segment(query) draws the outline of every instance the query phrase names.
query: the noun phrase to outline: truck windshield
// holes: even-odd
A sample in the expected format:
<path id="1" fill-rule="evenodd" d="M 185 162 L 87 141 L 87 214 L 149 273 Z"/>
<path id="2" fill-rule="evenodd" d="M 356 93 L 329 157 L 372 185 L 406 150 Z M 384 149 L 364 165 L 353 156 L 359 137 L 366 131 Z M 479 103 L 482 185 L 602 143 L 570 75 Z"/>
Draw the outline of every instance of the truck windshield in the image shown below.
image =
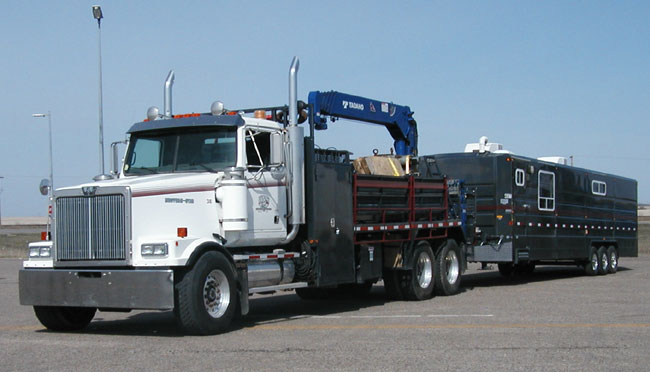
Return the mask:
<path id="1" fill-rule="evenodd" d="M 199 127 L 195 128 L 182 128 L 171 130 L 151 132 L 132 133 L 124 167 L 124 173 L 130 175 L 181 172 L 204 171 L 215 172 L 224 168 L 234 166 L 236 162 L 236 127 Z"/>

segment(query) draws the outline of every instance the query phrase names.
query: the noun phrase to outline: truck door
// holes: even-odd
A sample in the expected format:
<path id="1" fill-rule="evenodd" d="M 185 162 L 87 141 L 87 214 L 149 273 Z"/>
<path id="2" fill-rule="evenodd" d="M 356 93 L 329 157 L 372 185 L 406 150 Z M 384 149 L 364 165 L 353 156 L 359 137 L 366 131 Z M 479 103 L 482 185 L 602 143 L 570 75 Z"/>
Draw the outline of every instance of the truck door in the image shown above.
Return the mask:
<path id="1" fill-rule="evenodd" d="M 283 171 L 270 166 L 271 143 L 271 132 L 262 130 L 246 128 L 245 132 L 247 167 L 246 175 L 249 198 L 248 202 L 249 208 L 248 214 L 249 228 L 258 234 L 257 239 L 272 239 L 286 235 L 287 228 L 285 215 L 287 206 L 286 195 L 286 179 Z"/>

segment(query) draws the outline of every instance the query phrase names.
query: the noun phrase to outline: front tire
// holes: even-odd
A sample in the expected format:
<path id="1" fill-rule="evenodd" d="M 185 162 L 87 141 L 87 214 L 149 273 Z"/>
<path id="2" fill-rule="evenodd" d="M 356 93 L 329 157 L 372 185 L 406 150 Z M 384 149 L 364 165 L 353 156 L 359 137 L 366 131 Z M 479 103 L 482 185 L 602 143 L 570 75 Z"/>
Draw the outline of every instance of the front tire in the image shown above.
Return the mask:
<path id="1" fill-rule="evenodd" d="M 96 308 L 78 307 L 37 306 L 34 306 L 34 311 L 37 318 L 47 329 L 55 331 L 76 331 L 85 328 L 92 320 L 96 312 Z"/>
<path id="2" fill-rule="evenodd" d="M 237 304 L 237 288 L 235 280 L 236 274 L 233 266 L 222 253 L 211 251 L 201 256 L 194 266 L 188 271 L 176 285 L 176 293 L 177 297 L 175 313 L 177 321 L 183 330 L 189 334 L 208 335 L 222 333 L 228 329 L 235 315 Z"/>
<path id="3" fill-rule="evenodd" d="M 459 250 L 457 244 L 454 240 L 448 239 L 440 250 L 436 259 L 435 276 L 435 288 L 437 294 L 447 296 L 456 294 L 460 291 L 461 273 L 461 266 Z"/>

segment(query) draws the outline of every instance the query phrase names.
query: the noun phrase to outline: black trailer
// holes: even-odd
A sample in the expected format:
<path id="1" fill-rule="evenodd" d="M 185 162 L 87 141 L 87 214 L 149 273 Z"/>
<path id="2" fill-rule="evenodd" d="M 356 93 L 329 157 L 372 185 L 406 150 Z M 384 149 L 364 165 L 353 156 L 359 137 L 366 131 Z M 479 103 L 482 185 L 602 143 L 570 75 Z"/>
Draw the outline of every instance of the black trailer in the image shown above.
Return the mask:
<path id="1" fill-rule="evenodd" d="M 474 152 L 424 156 L 420 158 L 420 171 L 424 176 L 440 174 L 463 181 L 467 195 L 467 231 L 466 254 L 468 262 L 498 263 L 501 274 L 509 275 L 514 271 L 530 272 L 538 264 L 583 264 L 588 274 L 602 274 L 616 271 L 619 256 L 636 257 L 638 253 L 637 238 L 637 182 L 631 179 L 552 162 L 524 157 L 505 152 Z"/>

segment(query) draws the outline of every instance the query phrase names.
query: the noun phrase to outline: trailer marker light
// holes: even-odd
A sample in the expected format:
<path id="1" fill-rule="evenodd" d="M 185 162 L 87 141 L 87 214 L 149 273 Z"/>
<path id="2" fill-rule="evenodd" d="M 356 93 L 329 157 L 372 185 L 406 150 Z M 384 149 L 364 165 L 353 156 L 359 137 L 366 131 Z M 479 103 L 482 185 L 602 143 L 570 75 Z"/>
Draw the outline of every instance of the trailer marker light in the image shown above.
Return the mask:
<path id="1" fill-rule="evenodd" d="M 184 238 L 188 236 L 188 229 L 185 227 L 181 227 L 177 228 L 177 236 L 181 238 Z"/>

